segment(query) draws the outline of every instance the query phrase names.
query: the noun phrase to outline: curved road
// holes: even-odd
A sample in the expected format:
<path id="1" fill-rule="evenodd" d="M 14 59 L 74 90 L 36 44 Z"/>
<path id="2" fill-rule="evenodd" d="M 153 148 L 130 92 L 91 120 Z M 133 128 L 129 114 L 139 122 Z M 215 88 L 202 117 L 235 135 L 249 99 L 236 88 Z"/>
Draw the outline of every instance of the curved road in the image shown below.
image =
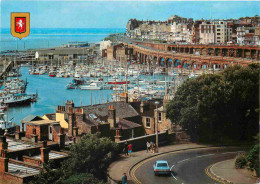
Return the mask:
<path id="1" fill-rule="evenodd" d="M 241 148 L 226 148 L 208 148 L 192 150 L 174 152 L 159 156 L 153 157 L 142 162 L 135 166 L 131 171 L 131 175 L 135 180 L 136 183 L 149 184 L 202 184 L 219 183 L 206 175 L 205 170 L 209 165 L 225 160 L 234 158 L 237 154 L 237 153 L 241 151 Z M 172 172 L 171 176 L 154 176 L 153 169 L 153 165 L 156 160 L 167 160 Z"/>

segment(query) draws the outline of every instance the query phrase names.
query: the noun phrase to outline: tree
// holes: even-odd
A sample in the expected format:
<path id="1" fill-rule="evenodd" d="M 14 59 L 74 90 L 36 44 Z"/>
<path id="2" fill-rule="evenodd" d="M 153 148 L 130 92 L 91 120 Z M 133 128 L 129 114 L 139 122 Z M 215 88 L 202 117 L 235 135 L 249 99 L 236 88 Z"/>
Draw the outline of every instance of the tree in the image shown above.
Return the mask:
<path id="1" fill-rule="evenodd" d="M 249 169 L 256 172 L 257 176 L 260 176 L 259 169 L 259 133 L 257 137 L 256 135 L 256 143 L 250 150 L 247 155 L 247 158 Z"/>
<path id="2" fill-rule="evenodd" d="M 105 182 L 99 180 L 93 177 L 94 176 L 90 174 L 86 174 L 80 173 L 81 174 L 76 174 L 71 176 L 67 179 L 63 181 L 63 184 L 105 184 Z"/>
<path id="3" fill-rule="evenodd" d="M 108 166 L 112 161 L 113 157 L 117 155 L 119 148 L 117 144 L 108 138 L 98 138 L 98 135 L 93 135 L 87 134 L 81 139 L 79 143 L 72 145 L 70 151 L 69 158 L 63 162 L 59 168 L 55 168 L 51 161 L 47 164 L 44 165 L 44 169 L 40 173 L 30 184 L 50 184 L 48 183 L 57 184 L 70 183 L 70 182 L 75 184 L 79 183 L 90 184 L 90 183 L 97 184 L 103 184 L 102 179 L 105 179 L 106 174 Z"/>
<path id="4" fill-rule="evenodd" d="M 48 164 L 44 164 L 43 170 L 40 171 L 39 175 L 38 175 L 33 178 L 35 179 L 31 181 L 30 184 L 45 184 L 54 183 L 58 184 L 57 180 L 58 181 L 61 178 L 63 173 L 62 173 L 60 169 L 55 169 L 55 166 L 51 160 Z"/>
<path id="5" fill-rule="evenodd" d="M 223 139 L 236 140 L 245 140 L 252 139 L 252 136 L 256 135 L 258 127 L 259 91 L 259 65 L 252 64 L 246 67 L 235 66 L 233 67 L 229 67 L 219 74 L 214 74 L 202 75 L 194 79 L 189 79 L 182 84 L 176 93 L 174 98 L 167 106 L 166 111 L 167 117 L 187 130 L 193 140 L 204 141 L 222 141 Z"/>
<path id="6" fill-rule="evenodd" d="M 74 173 L 85 173 L 85 172 L 93 174 L 97 178 L 101 179 L 105 176 L 106 172 L 107 169 L 113 158 L 113 153 L 117 154 L 119 149 L 118 145 L 114 142 L 112 141 L 108 138 L 97 138 L 97 136 L 93 136 L 93 135 L 88 134 L 83 137 L 79 143 L 72 145 L 70 154 L 70 158 L 66 162 L 65 167 L 69 168 L 69 172 Z"/>

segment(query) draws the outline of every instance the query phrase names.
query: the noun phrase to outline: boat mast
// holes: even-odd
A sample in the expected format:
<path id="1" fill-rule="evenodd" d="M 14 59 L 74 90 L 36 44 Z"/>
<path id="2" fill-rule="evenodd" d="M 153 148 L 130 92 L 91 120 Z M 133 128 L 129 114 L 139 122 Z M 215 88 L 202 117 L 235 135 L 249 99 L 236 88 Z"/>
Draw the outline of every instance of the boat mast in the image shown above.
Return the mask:
<path id="1" fill-rule="evenodd" d="M 7 121 L 3 121 L 5 122 L 5 130 L 7 127 L 6 122 L 8 122 L 8 114 L 9 108 L 7 104 Z"/>
<path id="2" fill-rule="evenodd" d="M 138 71 L 137 76 L 138 74 L 137 78 L 138 86 L 138 95 L 140 95 L 139 92 L 140 94 L 139 83 L 139 63 L 138 65 Z"/>

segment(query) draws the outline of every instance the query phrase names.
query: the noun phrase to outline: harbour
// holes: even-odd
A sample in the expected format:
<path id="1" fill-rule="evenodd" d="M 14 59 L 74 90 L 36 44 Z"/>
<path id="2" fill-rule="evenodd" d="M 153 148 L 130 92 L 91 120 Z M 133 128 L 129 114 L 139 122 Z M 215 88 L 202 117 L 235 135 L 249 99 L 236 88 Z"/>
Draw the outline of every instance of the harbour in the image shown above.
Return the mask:
<path id="1" fill-rule="evenodd" d="M 28 81 L 28 84 L 26 92 L 29 94 L 35 94 L 37 91 L 38 97 L 37 102 L 33 103 L 23 106 L 10 107 L 8 110 L 9 118 L 13 118 L 13 122 L 20 125 L 20 120 L 30 114 L 43 116 L 44 114 L 53 113 L 58 105 L 64 104 L 68 99 L 73 101 L 75 104 L 77 106 L 106 103 L 106 102 L 116 100 L 114 96 L 113 100 L 113 94 L 118 93 L 126 91 L 125 90 L 122 85 L 118 84 L 118 85 L 113 84 L 108 88 L 100 90 L 83 90 L 79 88 L 77 89 L 66 89 L 66 87 L 73 79 L 73 77 L 63 78 L 65 77 L 50 77 L 47 73 L 43 75 L 31 75 L 29 72 L 30 67 L 21 67 L 19 71 L 22 75 L 20 78 Z M 151 82 L 153 78 L 157 80 L 164 81 L 166 76 L 162 74 L 158 75 L 157 74 L 154 76 L 140 75 L 140 81 L 139 90 L 137 82 L 132 88 L 129 88 L 129 92 L 136 90 L 137 91 L 146 90 L 142 87 L 148 83 L 141 83 L 146 80 Z M 104 77 L 104 81 L 109 80 L 114 81 L 113 77 Z M 96 78 L 90 78 L 90 80 L 94 80 Z M 133 79 L 133 77 L 129 77 L 130 79 Z M 169 81 L 169 76 L 167 76 L 167 77 Z M 165 85 L 162 83 L 162 87 Z M 119 90 L 119 86 L 121 87 Z"/>

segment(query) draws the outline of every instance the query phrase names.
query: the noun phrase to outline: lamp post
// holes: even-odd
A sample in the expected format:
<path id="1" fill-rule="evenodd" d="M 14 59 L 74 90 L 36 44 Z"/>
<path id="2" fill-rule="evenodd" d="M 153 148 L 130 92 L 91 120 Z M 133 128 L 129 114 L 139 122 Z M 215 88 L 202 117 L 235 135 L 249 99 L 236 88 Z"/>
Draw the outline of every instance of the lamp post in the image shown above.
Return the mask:
<path id="1" fill-rule="evenodd" d="M 159 113 L 158 115 L 158 109 L 159 101 L 157 101 L 155 102 L 156 108 L 156 114 L 157 112 L 156 119 L 156 148 L 155 152 L 158 153 L 159 152 L 158 139 L 158 117 Z"/>

